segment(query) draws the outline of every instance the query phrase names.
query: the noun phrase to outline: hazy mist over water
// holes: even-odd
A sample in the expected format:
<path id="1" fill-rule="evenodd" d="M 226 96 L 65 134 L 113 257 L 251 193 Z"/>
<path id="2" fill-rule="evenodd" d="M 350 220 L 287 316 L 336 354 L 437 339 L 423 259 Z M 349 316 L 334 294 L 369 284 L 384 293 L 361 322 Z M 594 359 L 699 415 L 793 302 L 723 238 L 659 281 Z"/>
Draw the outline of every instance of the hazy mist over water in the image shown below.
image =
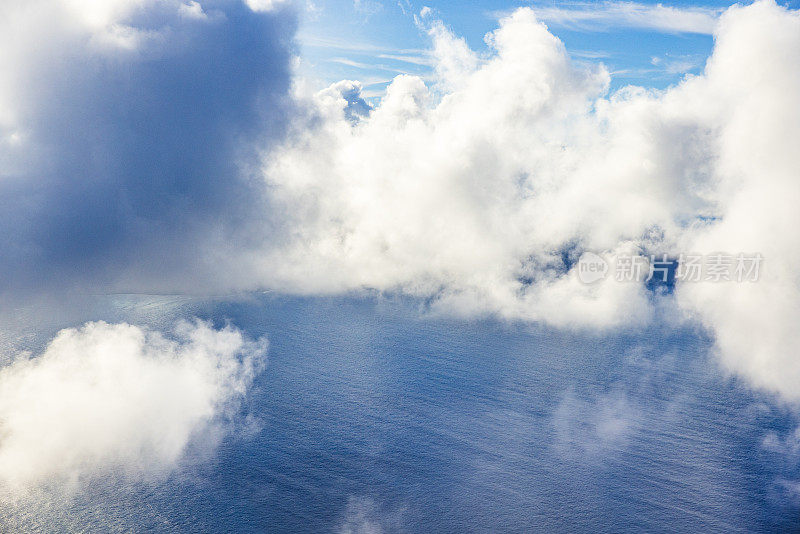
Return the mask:
<path id="1" fill-rule="evenodd" d="M 562 331 L 487 321 L 462 321 L 419 316 L 416 303 L 345 299 L 294 299 L 265 296 L 245 302 L 220 302 L 161 297 L 117 297 L 87 307 L 85 320 L 99 315 L 168 324 L 171 315 L 192 314 L 221 326 L 231 322 L 251 337 L 269 336 L 269 362 L 248 393 L 235 434 L 224 437 L 216 454 L 185 467 L 153 485 L 99 479 L 69 499 L 39 496 L 36 506 L 8 506 L 1 517 L 6 529 L 106 531 L 306 532 L 689 531 L 721 532 L 793 529 L 800 513 L 794 481 L 800 477 L 793 450 L 776 450 L 793 428 L 792 416 L 720 372 L 708 353 L 710 342 L 702 332 L 658 326 L 612 336 Z"/>

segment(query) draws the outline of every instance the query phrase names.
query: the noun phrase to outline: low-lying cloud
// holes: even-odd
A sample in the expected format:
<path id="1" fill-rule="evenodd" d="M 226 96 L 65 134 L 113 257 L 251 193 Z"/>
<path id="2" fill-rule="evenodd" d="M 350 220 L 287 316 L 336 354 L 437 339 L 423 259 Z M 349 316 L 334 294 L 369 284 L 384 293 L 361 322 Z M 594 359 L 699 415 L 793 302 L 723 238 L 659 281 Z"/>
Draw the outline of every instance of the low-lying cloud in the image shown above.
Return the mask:
<path id="1" fill-rule="evenodd" d="M 39 356 L 22 358 L 0 370 L 0 489 L 13 495 L 44 486 L 73 490 L 94 477 L 109 476 L 132 481 L 144 481 L 165 476 L 181 465 L 189 449 L 211 449 L 239 412 L 239 403 L 257 372 L 263 367 L 267 343 L 247 341 L 240 332 L 232 328 L 217 330 L 202 322 L 180 324 L 169 338 L 158 332 L 126 324 L 94 322 L 77 329 L 62 330 Z"/>
<path id="2" fill-rule="evenodd" d="M 484 313 L 563 326 L 615 327 L 649 322 L 656 305 L 673 303 L 705 324 L 715 335 L 723 364 L 758 386 L 800 400 L 800 345 L 794 331 L 800 319 L 800 247 L 792 229 L 799 225 L 800 155 L 795 146 L 800 134 L 800 14 L 767 0 L 726 10 L 716 28 L 714 49 L 703 72 L 663 91 L 627 87 L 608 95 L 609 75 L 604 67 L 573 63 L 561 42 L 537 19 L 535 10 L 524 8 L 501 20 L 499 28 L 487 36 L 490 54 L 477 54 L 426 12 L 419 21 L 431 34 L 436 77 L 431 84 L 412 76 L 396 77 L 379 106 L 354 126 L 346 113 L 356 100 L 349 85 L 336 100 L 330 90 L 306 99 L 307 120 L 296 122 L 288 141 L 264 163 L 273 199 L 289 217 L 290 238 L 263 257 L 268 285 L 300 292 L 336 292 L 366 287 L 425 296 L 441 309 L 460 314 Z M 659 298 L 640 284 L 582 285 L 574 275 L 575 261 L 583 250 L 602 254 L 761 253 L 765 261 L 759 282 L 738 285 L 705 283 L 679 285 L 673 296 Z"/>

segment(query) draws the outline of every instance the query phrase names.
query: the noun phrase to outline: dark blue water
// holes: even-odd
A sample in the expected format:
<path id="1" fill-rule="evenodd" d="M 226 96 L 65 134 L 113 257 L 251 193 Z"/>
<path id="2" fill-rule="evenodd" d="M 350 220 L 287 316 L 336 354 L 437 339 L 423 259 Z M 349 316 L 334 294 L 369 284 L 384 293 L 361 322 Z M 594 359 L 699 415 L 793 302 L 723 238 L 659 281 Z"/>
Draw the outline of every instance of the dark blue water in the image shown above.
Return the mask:
<path id="1" fill-rule="evenodd" d="M 800 477 L 796 455 L 763 445 L 770 432 L 781 440 L 797 425 L 791 413 L 719 372 L 709 354 L 710 341 L 700 330 L 662 326 L 614 335 L 575 333 L 488 321 L 471 322 L 421 317 L 413 304 L 352 299 L 291 299 L 266 297 L 243 303 L 194 304 L 182 310 L 219 323 L 232 322 L 253 337 L 270 337 L 269 363 L 248 398 L 246 408 L 256 421 L 224 442 L 212 458 L 157 485 L 123 489 L 97 486 L 64 511 L 51 513 L 45 529 L 120 530 L 182 532 L 780 532 L 799 530 L 800 510 L 796 482 Z"/>

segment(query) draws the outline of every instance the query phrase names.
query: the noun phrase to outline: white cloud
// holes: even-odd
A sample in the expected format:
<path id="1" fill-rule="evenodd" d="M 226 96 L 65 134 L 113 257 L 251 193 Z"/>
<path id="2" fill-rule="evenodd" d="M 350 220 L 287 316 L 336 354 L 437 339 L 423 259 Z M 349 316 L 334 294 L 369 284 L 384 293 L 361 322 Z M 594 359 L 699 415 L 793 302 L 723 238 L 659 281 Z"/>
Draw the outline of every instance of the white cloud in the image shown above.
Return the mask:
<path id="1" fill-rule="evenodd" d="M 671 33 L 713 34 L 719 16 L 722 10 L 708 7 L 672 7 L 659 4 L 644 4 L 632 2 L 608 1 L 599 3 L 573 2 L 560 3 L 559 7 L 551 6 L 534 6 L 538 18 L 552 25 L 578 30 L 591 31 L 601 31 L 621 27 L 634 28 Z"/>
<path id="2" fill-rule="evenodd" d="M 679 290 L 680 301 L 715 332 L 722 361 L 729 370 L 743 374 L 758 386 L 782 393 L 792 400 L 800 400 L 800 337 L 796 334 L 800 320 L 800 241 L 795 230 L 800 226 L 800 154 L 795 143 L 800 136 L 800 13 L 787 11 L 770 2 L 761 2 L 745 8 L 732 8 L 722 19 L 715 52 L 708 64 L 705 78 L 687 85 L 686 91 L 696 91 L 695 102 L 705 104 L 704 114 L 715 127 L 717 220 L 687 233 L 683 247 L 706 253 L 729 250 L 761 253 L 765 259 L 759 283 L 737 285 L 734 291 L 719 284 L 687 284 Z"/>
<path id="3" fill-rule="evenodd" d="M 431 59 L 426 55 L 403 55 L 399 54 L 379 54 L 377 57 L 384 59 L 389 59 L 421 66 L 431 66 L 433 63 Z"/>
<path id="4" fill-rule="evenodd" d="M 207 18 L 207 14 L 203 10 L 202 5 L 196 1 L 193 0 L 185 4 L 182 4 L 179 8 L 181 14 L 187 17 L 202 20 Z"/>
<path id="5" fill-rule="evenodd" d="M 290 0 L 245 0 L 245 2 L 253 11 L 258 12 L 268 12 L 277 9 L 282 6 L 288 4 Z"/>
<path id="6" fill-rule="evenodd" d="M 268 272 L 278 278 L 273 285 L 304 291 L 340 291 L 355 287 L 402 290 L 419 295 L 436 295 L 438 306 L 465 313 L 489 311 L 508 317 L 597 326 L 638 322 L 649 314 L 645 289 L 634 285 L 584 286 L 567 273 L 561 257 L 575 241 L 611 252 L 640 236 L 643 228 L 671 215 L 643 184 L 640 193 L 630 193 L 631 211 L 622 211 L 603 199 L 603 192 L 617 190 L 624 194 L 641 175 L 633 157 L 627 170 L 608 162 L 606 169 L 595 161 L 622 156 L 631 147 L 627 137 L 610 146 L 596 146 L 601 121 L 608 120 L 590 114 L 595 99 L 604 93 L 609 77 L 602 68 L 584 70 L 573 66 L 562 44 L 527 10 L 520 10 L 489 38 L 497 54 L 484 61 L 436 22 L 431 26 L 438 76 L 433 93 L 418 77 L 398 76 L 379 107 L 355 128 L 344 122 L 330 99 L 317 97 L 319 113 L 326 119 L 311 128 L 301 127 L 291 144 L 269 161 L 268 178 L 275 187 L 274 198 L 284 204 L 297 238 L 270 259 Z M 658 167 L 648 179 L 662 188 Z M 616 119 L 626 123 L 610 129 L 626 133 L 628 119 Z M 665 187 L 660 196 L 668 197 L 673 191 Z"/>
<path id="7" fill-rule="evenodd" d="M 368 497 L 349 496 L 343 518 L 336 531 L 340 534 L 380 534 L 388 532 L 399 532 L 404 531 L 403 524 L 403 515 L 406 509 L 386 509 L 377 505 L 375 501 Z"/>
<path id="8" fill-rule="evenodd" d="M 695 55 L 690 55 L 672 56 L 668 54 L 664 57 L 651 57 L 651 64 L 669 74 L 683 74 L 703 66 L 705 59 Z"/>
<path id="9" fill-rule="evenodd" d="M 136 480 L 167 474 L 179 465 L 190 445 L 210 446 L 236 411 L 238 403 L 263 363 L 266 342 L 247 342 L 239 331 L 229 328 L 215 330 L 203 323 L 182 323 L 176 330 L 176 339 L 169 339 L 156 332 L 129 324 L 88 323 L 79 329 L 62 330 L 38 357 L 20 360 L 0 370 L 0 485 L 5 491 L 20 492 L 45 484 L 73 487 L 94 477 L 107 475 Z"/>
<path id="10" fill-rule="evenodd" d="M 371 16 L 380 12 L 383 10 L 383 6 L 380 2 L 373 0 L 353 0 L 353 7 L 355 11 L 363 16 L 367 19 Z"/>
<path id="11" fill-rule="evenodd" d="M 642 418 L 641 410 L 632 403 L 623 391 L 615 390 L 607 394 L 601 394 L 589 400 L 578 398 L 573 390 L 569 389 L 563 395 L 552 416 L 552 423 L 554 431 L 554 446 L 557 452 L 564 457 L 588 461 L 603 459 L 609 454 L 622 449 L 627 445 L 631 435 L 635 433 Z"/>
<path id="12" fill-rule="evenodd" d="M 438 22 L 430 22 L 437 76 L 431 85 L 414 76 L 398 76 L 371 115 L 354 126 L 343 117 L 342 99 L 308 97 L 309 120 L 300 122 L 285 146 L 265 162 L 265 174 L 285 218 L 289 237 L 257 260 L 269 286 L 307 293 L 373 288 L 433 297 L 434 307 L 453 313 L 486 313 L 565 326 L 604 327 L 646 323 L 652 313 L 649 294 L 640 285 L 610 284 L 586 287 L 569 270 L 580 251 L 647 253 L 652 252 L 760 252 L 767 258 L 764 277 L 756 284 L 688 284 L 677 291 L 677 303 L 716 334 L 723 363 L 758 386 L 800 399 L 800 345 L 794 332 L 800 318 L 800 250 L 792 228 L 800 225 L 795 207 L 800 199 L 798 151 L 794 147 L 800 129 L 800 16 L 769 1 L 731 9 L 721 18 L 714 51 L 704 72 L 662 92 L 629 87 L 607 96 L 609 74 L 602 68 L 573 64 L 563 46 L 528 9 L 518 10 L 487 38 L 493 53 L 479 58 Z"/>

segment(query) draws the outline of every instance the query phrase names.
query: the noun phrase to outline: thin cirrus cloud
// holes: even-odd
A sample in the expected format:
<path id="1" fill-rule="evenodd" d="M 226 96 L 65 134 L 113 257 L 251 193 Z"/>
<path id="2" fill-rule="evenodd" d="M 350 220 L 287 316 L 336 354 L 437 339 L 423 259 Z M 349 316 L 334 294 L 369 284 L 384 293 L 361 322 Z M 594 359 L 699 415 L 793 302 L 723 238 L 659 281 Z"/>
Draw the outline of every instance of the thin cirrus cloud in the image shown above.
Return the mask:
<path id="1" fill-rule="evenodd" d="M 559 3 L 558 7 L 534 4 L 537 16 L 542 20 L 554 26 L 585 31 L 603 31 L 613 28 L 633 28 L 671 33 L 713 34 L 721 9 L 695 6 L 685 7 L 673 7 L 660 4 L 644 4 L 633 2 L 624 2 L 611 1 L 599 3 L 573 2 Z"/>

